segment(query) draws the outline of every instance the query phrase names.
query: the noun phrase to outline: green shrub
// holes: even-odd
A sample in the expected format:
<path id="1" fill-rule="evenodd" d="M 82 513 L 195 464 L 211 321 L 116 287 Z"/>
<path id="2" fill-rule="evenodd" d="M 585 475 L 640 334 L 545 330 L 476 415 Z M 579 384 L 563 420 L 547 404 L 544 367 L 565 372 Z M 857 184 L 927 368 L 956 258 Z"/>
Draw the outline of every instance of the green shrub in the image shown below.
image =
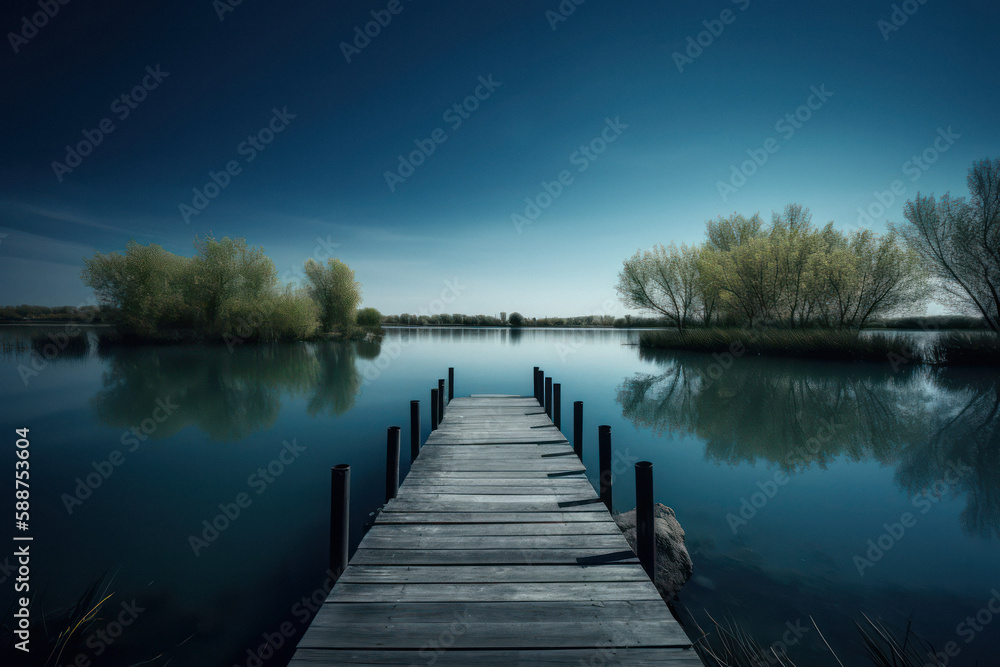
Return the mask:
<path id="1" fill-rule="evenodd" d="M 376 308 L 368 307 L 358 311 L 356 320 L 357 326 L 372 328 L 380 328 L 382 321 L 382 315 Z"/>
<path id="2" fill-rule="evenodd" d="M 508 320 L 511 326 L 516 327 L 521 327 L 524 323 L 524 319 L 523 315 L 515 311 L 510 314 Z"/>

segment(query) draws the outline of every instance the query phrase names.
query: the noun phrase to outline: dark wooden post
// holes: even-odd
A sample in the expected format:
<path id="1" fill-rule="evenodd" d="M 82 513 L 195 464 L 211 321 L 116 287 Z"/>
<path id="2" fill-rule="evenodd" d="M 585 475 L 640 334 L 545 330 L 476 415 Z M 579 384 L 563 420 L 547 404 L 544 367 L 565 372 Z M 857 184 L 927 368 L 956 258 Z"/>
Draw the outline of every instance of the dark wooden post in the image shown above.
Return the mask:
<path id="1" fill-rule="evenodd" d="M 546 416 L 552 417 L 552 377 L 545 377 L 545 400 L 544 405 Z"/>
<path id="2" fill-rule="evenodd" d="M 573 448 L 578 457 L 582 460 L 583 448 L 583 401 L 574 401 L 574 440 Z"/>
<path id="3" fill-rule="evenodd" d="M 612 485 L 611 462 L 611 427 L 608 425 L 600 425 L 598 438 L 599 446 L 600 497 L 610 512 L 612 507 Z"/>
<path id="4" fill-rule="evenodd" d="M 561 429 L 561 383 L 553 383 L 553 405 L 552 409 L 553 417 L 553 421 L 557 429 Z"/>
<path id="5" fill-rule="evenodd" d="M 438 390 L 435 388 L 431 390 L 431 430 L 433 431 L 437 429 L 438 419 Z"/>
<path id="6" fill-rule="evenodd" d="M 448 401 L 449 403 L 453 400 L 454 396 L 454 368 L 449 366 L 448 373 Z"/>
<path id="7" fill-rule="evenodd" d="M 396 497 L 399 484 L 399 472 L 401 429 L 399 426 L 390 426 L 387 431 L 387 456 L 386 479 L 386 502 Z"/>
<path id="8" fill-rule="evenodd" d="M 420 429 L 419 400 L 411 400 L 410 405 L 410 429 L 411 451 L 411 461 L 416 460 L 419 453 L 420 445 Z"/>
<path id="9" fill-rule="evenodd" d="M 533 381 L 534 397 L 540 406 L 542 404 L 542 400 L 539 389 L 539 374 L 540 370 L 539 367 L 535 366 L 533 372 Z"/>
<path id="10" fill-rule="evenodd" d="M 636 536 L 637 554 L 642 565 L 650 579 L 655 581 L 655 536 L 652 463 L 648 461 L 641 461 L 635 464 L 636 488 L 636 523 L 637 529 Z"/>
<path id="11" fill-rule="evenodd" d="M 444 413 L 445 385 L 445 379 L 438 379 L 438 417 L 439 423 L 443 419 Z"/>
<path id="12" fill-rule="evenodd" d="M 349 538 L 350 494 L 350 464 L 340 464 L 331 468 L 331 507 L 330 530 L 330 562 L 329 567 L 334 584 L 347 567 L 348 561 Z"/>

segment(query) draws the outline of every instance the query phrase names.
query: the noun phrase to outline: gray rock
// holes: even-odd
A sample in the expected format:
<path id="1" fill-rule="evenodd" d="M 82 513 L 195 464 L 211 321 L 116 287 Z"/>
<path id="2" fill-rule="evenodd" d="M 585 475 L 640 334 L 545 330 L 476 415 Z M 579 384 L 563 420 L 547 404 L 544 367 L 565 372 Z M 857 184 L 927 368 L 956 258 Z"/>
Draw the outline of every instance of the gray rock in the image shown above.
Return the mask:
<path id="1" fill-rule="evenodd" d="M 675 597 L 680 589 L 693 573 L 693 564 L 685 545 L 685 534 L 672 509 L 660 503 L 655 503 L 654 508 L 656 558 L 655 577 L 654 582 L 662 597 L 667 601 Z M 614 519 L 626 538 L 630 546 L 635 550 L 636 540 L 636 511 L 634 510 L 614 515 Z"/>

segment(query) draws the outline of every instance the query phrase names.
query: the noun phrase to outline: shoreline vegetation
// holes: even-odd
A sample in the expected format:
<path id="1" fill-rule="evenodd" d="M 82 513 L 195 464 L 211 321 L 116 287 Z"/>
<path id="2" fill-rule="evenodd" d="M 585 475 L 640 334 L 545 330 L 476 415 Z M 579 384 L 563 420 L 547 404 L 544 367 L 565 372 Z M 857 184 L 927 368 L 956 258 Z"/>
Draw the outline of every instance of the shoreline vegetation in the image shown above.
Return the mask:
<path id="1" fill-rule="evenodd" d="M 743 356 L 774 356 L 845 362 L 888 362 L 895 368 L 908 364 L 945 365 L 1000 365 L 1000 337 L 989 331 L 947 331 L 925 345 L 919 345 L 914 340 L 892 334 L 839 330 L 810 329 L 806 330 L 691 329 L 642 331 L 639 335 L 639 346 L 644 348 L 729 355 L 736 358 Z"/>
<path id="2" fill-rule="evenodd" d="M 155 244 L 128 243 L 125 252 L 98 253 L 84 260 L 83 283 L 94 290 L 98 306 L 45 308 L 29 306 L 11 306 L 0 309 L 0 319 L 52 323 L 60 319 L 67 321 L 66 329 L 56 337 L 64 342 L 42 338 L 32 345 L 55 346 L 64 351 L 70 341 L 76 347 L 90 338 L 80 331 L 80 324 L 101 322 L 112 326 L 97 333 L 98 347 L 145 344 L 223 343 L 232 348 L 233 344 L 326 340 L 369 340 L 382 337 L 381 314 L 374 308 L 358 309 L 362 300 L 360 283 L 356 282 L 354 271 L 338 259 L 330 259 L 325 265 L 308 258 L 301 269 L 302 286 L 279 283 L 276 266 L 260 247 L 249 247 L 244 239 L 207 237 L 194 239 L 195 254 L 191 258 L 174 254 Z"/>
<path id="3" fill-rule="evenodd" d="M 256 330 L 217 331 L 189 328 L 167 328 L 139 334 L 112 324 L 113 319 L 96 307 L 75 310 L 71 307 L 9 306 L 0 308 L 0 325 L 36 326 L 40 328 L 65 327 L 54 339 L 50 332 L 34 333 L 22 340 L 4 342 L 4 353 L 32 351 L 51 355 L 46 346 L 55 343 L 61 357 L 85 356 L 92 340 L 99 349 L 133 345 L 223 344 L 229 347 L 244 343 L 382 340 L 384 327 L 445 328 L 639 328 L 638 347 L 655 350 L 757 356 L 795 357 L 804 359 L 855 362 L 887 362 L 896 367 L 905 364 L 950 365 L 1000 365 L 1000 337 L 990 331 L 981 318 L 947 315 L 874 320 L 864 330 L 809 328 L 805 329 L 717 327 L 676 329 L 660 318 L 616 318 L 593 316 L 524 319 L 519 327 L 493 316 L 382 316 L 372 307 L 356 312 L 353 325 L 335 326 L 325 333 L 316 329 L 306 336 L 269 339 L 255 335 Z M 942 332 L 936 340 L 921 345 L 895 332 Z"/>

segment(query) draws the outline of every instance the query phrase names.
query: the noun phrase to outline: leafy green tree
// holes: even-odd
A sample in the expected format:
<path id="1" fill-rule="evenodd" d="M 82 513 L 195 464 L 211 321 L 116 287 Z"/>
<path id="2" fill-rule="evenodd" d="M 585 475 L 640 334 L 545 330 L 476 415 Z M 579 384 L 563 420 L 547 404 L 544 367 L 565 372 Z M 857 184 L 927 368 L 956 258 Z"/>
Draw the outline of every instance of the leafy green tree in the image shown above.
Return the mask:
<path id="1" fill-rule="evenodd" d="M 371 328 L 380 328 L 382 321 L 382 315 L 377 309 L 370 307 L 359 310 L 357 316 L 356 321 L 359 326 Z"/>
<path id="2" fill-rule="evenodd" d="M 904 206 L 904 214 L 909 224 L 901 228 L 905 238 L 931 272 L 949 301 L 967 311 L 980 313 L 993 331 L 1000 332 L 1000 159 L 987 159 L 973 163 L 967 180 L 972 200 L 967 202 L 964 197 L 954 199 L 947 193 L 937 202 L 933 196 L 918 196 Z"/>
<path id="3" fill-rule="evenodd" d="M 624 261 L 616 289 L 625 306 L 662 314 L 675 326 L 682 329 L 688 324 L 695 310 L 700 276 L 697 249 L 683 244 L 679 247 L 672 243 L 667 247 L 660 245 L 646 251 L 638 251 L 630 258 Z"/>
<path id="4" fill-rule="evenodd" d="M 132 240 L 127 244 L 125 254 L 113 252 L 107 254 L 97 253 L 91 258 L 84 258 L 83 283 L 94 290 L 101 307 L 111 309 L 111 319 L 127 332 L 142 335 L 153 334 L 163 321 L 181 320 L 186 307 L 180 288 L 191 260 L 166 251 L 157 244 L 142 245 Z"/>
<path id="5" fill-rule="evenodd" d="M 867 229 L 848 236 L 836 230 L 831 222 L 819 230 L 813 227 L 808 209 L 792 203 L 765 228 L 758 213 L 748 217 L 738 213 L 706 223 L 706 242 L 699 246 L 659 246 L 650 251 L 638 252 L 625 261 L 616 287 L 624 305 L 663 314 L 672 325 L 683 328 L 699 310 L 706 324 L 715 317 L 752 327 L 778 323 L 792 327 L 813 324 L 861 328 L 871 320 L 921 306 L 927 298 L 927 278 L 916 253 L 904 248 L 896 231 L 881 236 Z"/>
<path id="6" fill-rule="evenodd" d="M 516 311 L 514 311 L 509 315 L 508 320 L 512 327 L 519 327 L 523 326 L 524 322 L 524 318 L 522 314 Z"/>
<path id="7" fill-rule="evenodd" d="M 220 316 L 224 310 L 232 310 L 238 302 L 246 304 L 266 299 L 277 287 L 277 269 L 260 247 L 249 248 L 244 238 L 231 239 L 227 236 L 220 240 L 210 237 L 195 238 L 196 255 L 189 262 L 186 281 L 186 290 L 189 300 L 201 313 L 207 326 L 220 330 Z"/>
<path id="8" fill-rule="evenodd" d="M 836 322 L 841 327 L 861 328 L 873 317 L 884 317 L 922 306 L 929 294 L 926 276 L 917 253 L 903 248 L 897 232 L 892 231 L 881 237 L 870 230 L 859 230 L 850 235 L 846 248 L 834 251 L 826 274 L 835 298 Z"/>
<path id="9" fill-rule="evenodd" d="M 360 283 L 356 282 L 354 271 L 338 259 L 333 258 L 324 266 L 312 259 L 307 260 L 304 267 L 309 284 L 309 292 L 320 308 L 320 321 L 324 331 L 329 331 L 338 326 L 346 328 L 354 324 L 357 308 L 361 301 Z"/>

